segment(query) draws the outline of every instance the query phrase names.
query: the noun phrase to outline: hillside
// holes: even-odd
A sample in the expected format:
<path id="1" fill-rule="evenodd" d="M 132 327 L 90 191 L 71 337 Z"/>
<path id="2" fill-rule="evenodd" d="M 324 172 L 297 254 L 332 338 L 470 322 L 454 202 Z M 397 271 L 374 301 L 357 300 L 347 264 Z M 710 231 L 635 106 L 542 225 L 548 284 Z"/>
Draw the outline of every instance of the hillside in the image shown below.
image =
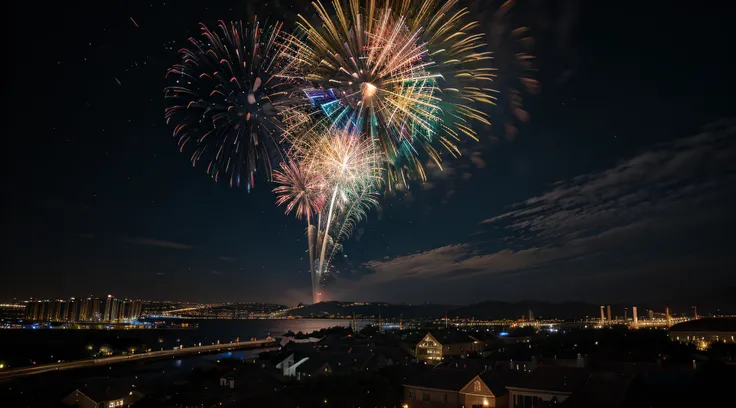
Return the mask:
<path id="1" fill-rule="evenodd" d="M 354 314 L 358 317 L 376 317 L 380 316 L 387 319 L 403 317 L 408 319 L 413 318 L 431 318 L 444 316 L 445 312 L 455 308 L 458 306 L 447 305 L 425 304 L 416 305 L 400 304 L 376 303 L 352 302 L 343 302 L 331 301 L 329 302 L 322 302 L 312 305 L 308 305 L 298 309 L 293 310 L 286 314 L 289 316 L 310 317 L 325 317 L 329 316 L 338 317 L 348 317 Z"/>

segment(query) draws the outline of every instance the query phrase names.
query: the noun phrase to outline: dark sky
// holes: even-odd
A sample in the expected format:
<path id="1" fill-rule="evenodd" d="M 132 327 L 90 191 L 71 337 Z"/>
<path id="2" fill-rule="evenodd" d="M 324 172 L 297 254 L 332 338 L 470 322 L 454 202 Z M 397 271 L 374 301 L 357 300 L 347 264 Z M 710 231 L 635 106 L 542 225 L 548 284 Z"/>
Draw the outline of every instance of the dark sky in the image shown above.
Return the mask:
<path id="1" fill-rule="evenodd" d="M 355 236 L 344 244 L 346 256 L 336 264 L 338 272 L 327 289 L 329 299 L 468 303 L 489 299 L 582 300 L 608 302 L 667 298 L 687 291 L 704 292 L 734 284 L 736 208 L 736 113 L 733 100 L 735 66 L 726 43 L 734 29 L 721 26 L 726 9 L 706 9 L 685 1 L 677 7 L 631 6 L 618 2 L 520 1 L 514 19 L 530 26 L 543 90 L 524 99 L 531 118 L 512 141 L 497 130 L 511 120 L 505 108 L 494 112 L 495 124 L 480 143 L 463 144 L 464 158 L 450 162 L 444 172 L 430 171 L 430 183 L 381 199 L 382 206 L 361 223 Z M 214 26 L 218 20 L 247 19 L 250 12 L 290 19 L 300 7 L 285 1 L 250 6 L 248 1 L 151 1 L 145 2 L 14 2 L 6 8 L 4 172 L 3 246 L 0 298 L 59 297 L 112 293 L 121 297 L 207 301 L 271 301 L 292 304 L 310 299 L 303 223 L 282 214 L 263 178 L 251 193 L 209 180 L 202 167 L 191 168 L 187 155 L 180 153 L 163 119 L 165 70 L 179 59 L 176 52 L 202 21 Z M 514 80 L 502 77 L 498 87 L 506 90 Z"/>

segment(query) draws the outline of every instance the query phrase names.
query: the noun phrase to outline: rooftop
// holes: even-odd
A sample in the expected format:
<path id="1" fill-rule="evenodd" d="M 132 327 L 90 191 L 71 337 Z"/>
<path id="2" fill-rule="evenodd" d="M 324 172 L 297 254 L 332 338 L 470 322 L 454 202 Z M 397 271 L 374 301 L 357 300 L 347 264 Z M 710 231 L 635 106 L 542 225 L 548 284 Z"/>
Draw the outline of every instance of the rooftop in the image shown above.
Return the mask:
<path id="1" fill-rule="evenodd" d="M 585 408 L 589 407 L 606 408 L 618 408 L 624 406 L 625 401 L 632 381 L 628 379 L 617 379 L 615 380 L 592 380 L 581 390 L 577 392 L 563 402 L 560 406 L 567 408 Z"/>
<path id="2" fill-rule="evenodd" d="M 693 320 L 677 324 L 671 327 L 669 331 L 703 331 L 726 332 L 736 332 L 736 318 L 700 318 L 702 319 Z"/>
<path id="3" fill-rule="evenodd" d="M 99 402 L 119 399 L 128 396 L 130 392 L 136 390 L 128 384 L 112 384 L 96 383 L 94 384 L 87 384 L 84 386 L 76 389 L 94 401 L 99 403 Z"/>
<path id="4" fill-rule="evenodd" d="M 460 343 L 471 343 L 477 340 L 472 337 L 465 332 L 451 331 L 432 331 L 430 333 L 440 344 L 444 345 Z"/>
<path id="5" fill-rule="evenodd" d="M 436 368 L 431 370 L 420 373 L 412 378 L 408 378 L 404 385 L 427 388 L 453 391 L 458 392 L 473 379 L 478 373 L 477 371 L 454 369 L 440 368 Z"/>
<path id="6" fill-rule="evenodd" d="M 536 368 L 528 374 L 522 377 L 508 385 L 509 387 L 565 393 L 570 393 L 579 389 L 586 384 L 589 376 L 588 370 L 581 368 L 541 366 Z"/>

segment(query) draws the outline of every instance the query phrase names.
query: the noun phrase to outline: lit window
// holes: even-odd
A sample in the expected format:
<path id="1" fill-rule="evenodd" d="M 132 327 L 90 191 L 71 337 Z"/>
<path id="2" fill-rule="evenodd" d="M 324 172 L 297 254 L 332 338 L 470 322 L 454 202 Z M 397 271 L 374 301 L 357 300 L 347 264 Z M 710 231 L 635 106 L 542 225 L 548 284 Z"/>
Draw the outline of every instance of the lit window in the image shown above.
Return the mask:
<path id="1" fill-rule="evenodd" d="M 481 385 L 479 380 L 476 380 L 474 383 L 474 389 L 473 387 L 474 392 L 481 392 Z"/>

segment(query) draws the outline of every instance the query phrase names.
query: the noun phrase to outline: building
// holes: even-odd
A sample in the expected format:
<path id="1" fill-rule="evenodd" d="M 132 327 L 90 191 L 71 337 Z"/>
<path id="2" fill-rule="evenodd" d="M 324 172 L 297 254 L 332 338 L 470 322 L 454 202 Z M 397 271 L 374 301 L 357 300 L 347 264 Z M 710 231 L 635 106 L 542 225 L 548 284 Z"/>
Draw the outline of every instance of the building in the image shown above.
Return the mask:
<path id="1" fill-rule="evenodd" d="M 105 303 L 101 320 L 105 322 L 110 322 L 112 318 L 112 314 L 114 301 L 115 300 L 113 296 L 112 295 L 108 295 L 106 299 Z"/>
<path id="2" fill-rule="evenodd" d="M 71 314 L 70 309 L 71 303 L 69 302 L 64 302 L 62 306 L 62 311 L 60 319 L 62 321 L 67 321 L 71 320 L 69 318 Z"/>
<path id="3" fill-rule="evenodd" d="M 587 369 L 580 368 L 556 367 L 542 365 L 536 368 L 526 375 L 506 387 L 509 391 L 509 403 L 512 408 L 534 408 L 547 405 L 552 405 L 563 402 L 577 391 L 583 388 L 588 381 L 589 373 Z"/>
<path id="4" fill-rule="evenodd" d="M 697 320 L 693 320 L 677 324 L 673 326 L 669 329 L 669 337 L 671 341 L 686 342 L 691 342 L 697 344 L 699 348 L 704 349 L 717 342 L 728 343 L 736 343 L 736 318 L 702 318 Z"/>
<path id="5" fill-rule="evenodd" d="M 297 358 L 296 353 L 290 353 L 287 357 L 280 362 L 276 364 L 276 368 L 280 370 L 282 375 L 286 377 L 296 377 L 297 373 L 296 368 L 310 359 L 306 356 Z"/>
<path id="6" fill-rule="evenodd" d="M 630 401 L 627 401 L 632 381 L 630 378 L 611 378 L 591 377 L 583 388 L 568 398 L 560 404 L 560 408 L 619 408 L 637 406 Z"/>
<path id="7" fill-rule="evenodd" d="M 633 318 L 633 328 L 638 328 L 638 315 L 637 306 L 633 306 L 632 310 Z"/>
<path id="8" fill-rule="evenodd" d="M 612 321 L 611 305 L 607 305 L 607 317 L 609 322 Z"/>
<path id="9" fill-rule="evenodd" d="M 478 352 L 482 351 L 482 344 L 475 338 L 465 333 L 446 331 L 429 332 L 418 342 L 415 348 L 415 356 L 417 360 L 438 363 L 444 358 L 451 356 L 462 356 L 472 352 Z"/>
<path id="10" fill-rule="evenodd" d="M 62 404 L 69 407 L 92 408 L 110 408 L 135 406 L 135 402 L 139 401 L 144 395 L 136 390 L 123 386 L 112 386 L 104 384 L 86 386 L 75 390 L 62 399 Z"/>
<path id="11" fill-rule="evenodd" d="M 101 307 L 100 309 L 101 301 L 99 298 L 93 297 L 95 298 L 90 298 L 90 313 L 88 321 L 93 322 L 98 322 L 102 320 Z"/>
<path id="12" fill-rule="evenodd" d="M 412 378 L 408 379 L 404 385 L 404 406 L 408 408 L 422 407 L 451 408 L 462 406 L 460 393 L 478 373 L 473 371 L 465 370 L 435 369 L 422 373 Z"/>
<path id="13" fill-rule="evenodd" d="M 436 368 L 422 373 L 407 381 L 404 385 L 404 406 L 411 408 L 419 407 L 446 408 L 466 407 L 470 408 L 493 407 L 503 408 L 508 407 L 508 392 L 504 386 L 500 376 L 491 369 L 480 373 L 471 369 Z"/>
<path id="14" fill-rule="evenodd" d="M 70 310 L 70 321 L 77 322 L 81 320 L 79 320 L 80 308 L 80 302 L 76 299 L 71 297 L 70 302 L 71 303 Z"/>

